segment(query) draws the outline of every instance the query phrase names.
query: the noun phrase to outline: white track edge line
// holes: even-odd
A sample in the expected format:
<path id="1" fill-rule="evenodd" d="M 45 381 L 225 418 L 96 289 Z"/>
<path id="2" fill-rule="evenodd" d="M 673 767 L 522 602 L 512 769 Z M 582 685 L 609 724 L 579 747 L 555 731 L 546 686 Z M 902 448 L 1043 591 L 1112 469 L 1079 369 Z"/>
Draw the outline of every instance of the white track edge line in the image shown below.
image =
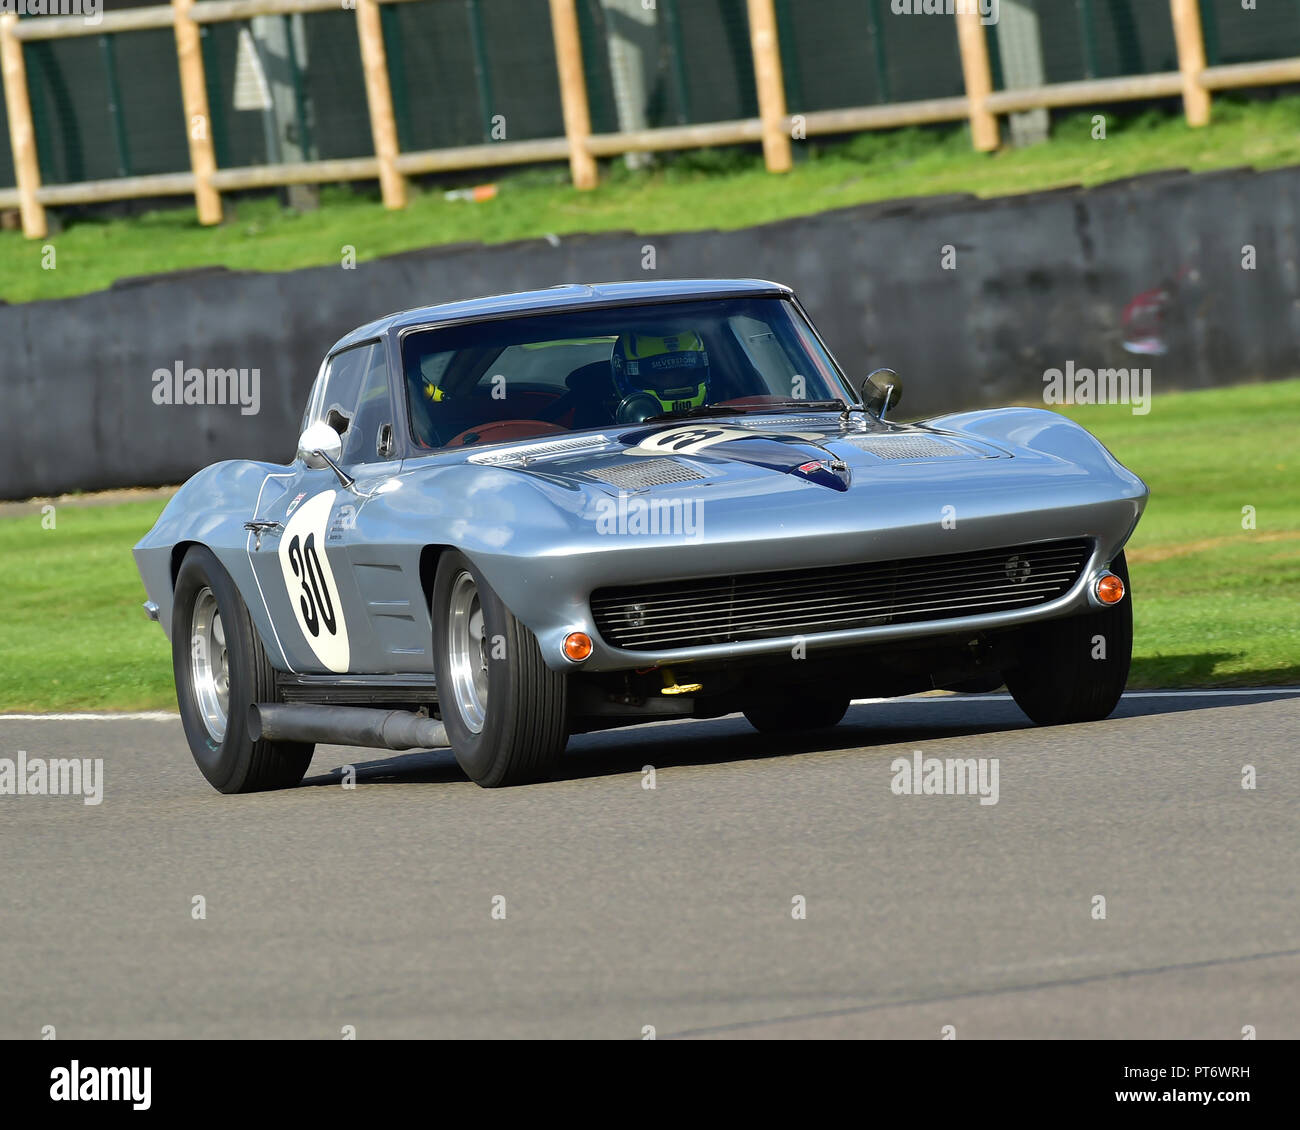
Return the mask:
<path id="1" fill-rule="evenodd" d="M 1229 697 L 1240 697 L 1270 695 L 1300 695 L 1300 687 L 1278 687 L 1274 688 L 1243 688 L 1237 689 L 1217 688 L 1155 691 L 1125 691 L 1124 699 L 1153 698 Z M 1009 693 L 972 695 L 938 695 L 932 694 L 887 698 L 865 698 L 852 700 L 852 705 L 873 705 L 885 703 L 916 703 L 929 701 L 948 702 L 973 702 L 1014 701 Z"/>
<path id="2" fill-rule="evenodd" d="M 24 713 L 0 714 L 0 721 L 14 720 L 19 721 L 170 721 L 179 719 L 179 714 L 172 712 L 156 711 L 144 712 L 98 713 Z"/>
<path id="3" fill-rule="evenodd" d="M 169 721 L 180 719 L 178 713 L 164 711 L 112 713 L 18 713 L 0 714 L 0 721 Z M 1228 689 L 1224 688 L 1125 692 L 1124 698 L 1243 697 L 1270 695 L 1300 695 L 1300 687 Z M 930 695 L 887 698 L 852 699 L 852 705 L 915 704 L 929 702 L 1010 702 L 1013 698 L 1008 694 L 987 694 L 983 695 Z M 663 719 L 663 721 L 700 721 L 697 719 Z"/>

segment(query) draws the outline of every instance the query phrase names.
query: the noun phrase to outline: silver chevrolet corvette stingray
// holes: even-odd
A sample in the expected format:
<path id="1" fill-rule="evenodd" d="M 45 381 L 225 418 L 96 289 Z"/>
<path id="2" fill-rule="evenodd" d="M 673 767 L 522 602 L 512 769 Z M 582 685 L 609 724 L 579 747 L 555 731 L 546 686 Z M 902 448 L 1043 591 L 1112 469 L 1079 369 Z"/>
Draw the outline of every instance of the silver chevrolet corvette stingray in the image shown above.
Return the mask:
<path id="1" fill-rule="evenodd" d="M 579 285 L 411 310 L 362 326 L 331 348 L 313 385 L 293 462 L 228 461 L 200 470 L 174 497 L 134 553 L 149 597 L 145 609 L 170 635 L 179 707 L 191 752 L 206 779 L 224 793 L 296 785 L 320 742 L 394 749 L 449 747 L 469 777 L 487 788 L 536 781 L 552 773 L 571 733 L 655 720 L 741 714 L 764 733 L 835 726 L 854 697 L 1006 687 L 1036 724 L 1096 721 L 1112 712 L 1127 682 L 1132 636 L 1131 596 L 1123 549 L 1143 511 L 1149 490 L 1084 429 L 1054 412 L 1028 408 L 981 409 L 907 424 L 895 421 L 903 383 L 890 369 L 850 382 L 788 288 L 764 281 L 727 280 Z"/>

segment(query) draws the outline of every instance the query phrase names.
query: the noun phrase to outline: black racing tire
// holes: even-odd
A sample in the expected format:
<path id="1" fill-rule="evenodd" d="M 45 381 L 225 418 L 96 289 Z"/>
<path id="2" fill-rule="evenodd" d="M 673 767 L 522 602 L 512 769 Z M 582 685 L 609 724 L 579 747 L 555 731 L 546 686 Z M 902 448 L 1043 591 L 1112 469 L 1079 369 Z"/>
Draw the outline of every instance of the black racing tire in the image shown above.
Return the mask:
<path id="1" fill-rule="evenodd" d="M 187 552 L 177 575 L 174 593 L 171 640 L 178 704 L 185 733 L 196 764 L 210 784 L 222 793 L 244 793 L 287 788 L 300 783 L 312 759 L 314 745 L 250 739 L 248 725 L 249 706 L 276 701 L 275 675 L 239 591 L 214 554 L 207 547 L 195 546 Z M 201 660 L 196 658 L 216 635 L 217 616 L 224 641 L 224 666 L 209 649 L 207 669 L 218 672 L 211 685 L 227 682 L 224 728 L 208 720 L 222 709 L 209 695 L 207 712 L 198 686 L 208 682 L 199 671 Z M 205 628 L 195 623 L 196 604 L 216 611 Z M 218 674 L 222 665 L 229 676 L 225 681 Z"/>
<path id="2" fill-rule="evenodd" d="M 843 719 L 851 700 L 849 694 L 818 692 L 800 692 L 795 694 L 770 696 L 760 700 L 753 700 L 745 706 L 743 713 L 752 726 L 761 733 L 779 734 L 833 728 Z"/>
<path id="3" fill-rule="evenodd" d="M 459 551 L 447 550 L 440 557 L 432 591 L 433 663 L 441 714 L 455 757 L 465 773 L 481 787 L 492 788 L 533 783 L 551 777 L 568 740 L 568 674 L 550 669 L 544 661 L 535 635 L 515 618 L 474 564 Z"/>
<path id="4" fill-rule="evenodd" d="M 1132 606 L 1133 596 L 1125 558 L 1122 552 L 1111 563 L 1111 570 L 1123 580 L 1126 593 L 1119 604 L 1063 619 L 1048 621 L 1020 630 L 1014 638 L 1015 662 L 1005 673 L 1006 685 L 1018 706 L 1038 725 L 1056 725 L 1098 721 L 1112 714 L 1124 691 L 1130 667 L 1133 636 Z M 1099 641 L 1104 641 L 1104 656 L 1095 659 Z"/>

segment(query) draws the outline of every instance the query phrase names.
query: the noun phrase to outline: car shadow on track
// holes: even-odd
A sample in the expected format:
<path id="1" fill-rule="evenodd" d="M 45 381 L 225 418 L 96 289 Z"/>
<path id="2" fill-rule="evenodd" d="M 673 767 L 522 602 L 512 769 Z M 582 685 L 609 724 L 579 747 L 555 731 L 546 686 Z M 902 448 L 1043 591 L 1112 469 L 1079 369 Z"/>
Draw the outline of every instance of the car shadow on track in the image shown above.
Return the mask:
<path id="1" fill-rule="evenodd" d="M 938 696 L 853 705 L 838 727 L 789 735 L 759 734 L 739 715 L 715 720 L 656 723 L 573 736 L 555 779 L 562 781 L 639 772 L 649 763 L 661 768 L 759 760 L 856 749 L 865 749 L 1034 728 L 1005 692 L 986 695 Z M 351 762 L 358 784 L 464 783 L 468 780 L 449 749 L 405 754 L 392 753 L 364 762 Z M 1223 708 L 1298 697 L 1280 690 L 1275 693 L 1220 693 L 1213 695 L 1138 692 L 1124 698 L 1110 719 L 1090 725 L 1104 726 L 1117 720 Z M 339 786 L 342 768 L 306 778 L 304 786 Z"/>
<path id="2" fill-rule="evenodd" d="M 650 761 L 658 768 L 750 761 L 893 744 L 922 737 L 929 740 L 1019 728 L 1008 724 L 884 727 L 872 723 L 869 706 L 854 706 L 838 727 L 786 735 L 760 735 L 740 716 L 711 720 L 646 725 L 572 736 L 554 780 L 569 780 L 639 772 Z M 351 762 L 358 785 L 467 782 L 450 749 L 406 754 L 395 753 L 368 762 Z M 303 786 L 338 786 L 342 779 L 342 768 L 304 779 Z M 1021 715 L 1020 728 L 1029 725 Z"/>
<path id="3" fill-rule="evenodd" d="M 466 783 L 469 779 L 456 762 L 449 748 L 427 752 L 389 753 L 376 760 L 346 762 L 355 772 L 355 780 L 358 785 L 393 784 L 401 785 L 434 783 L 439 784 Z M 318 786 L 331 786 L 337 788 L 343 780 L 343 767 L 304 778 L 299 787 Z M 357 749 L 358 754 L 371 755 L 377 751 Z"/>

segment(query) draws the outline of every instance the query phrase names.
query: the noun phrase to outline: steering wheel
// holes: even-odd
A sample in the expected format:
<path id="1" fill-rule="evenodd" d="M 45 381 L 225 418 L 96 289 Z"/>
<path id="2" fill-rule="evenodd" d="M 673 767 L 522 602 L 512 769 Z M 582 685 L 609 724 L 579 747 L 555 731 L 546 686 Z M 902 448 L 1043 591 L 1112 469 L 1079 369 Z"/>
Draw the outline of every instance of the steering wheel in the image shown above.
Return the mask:
<path id="1" fill-rule="evenodd" d="M 570 430 L 554 423 L 538 420 L 514 419 L 487 423 L 466 429 L 443 445 L 451 448 L 472 446 L 484 443 L 493 443 L 559 433 L 566 433 Z"/>

